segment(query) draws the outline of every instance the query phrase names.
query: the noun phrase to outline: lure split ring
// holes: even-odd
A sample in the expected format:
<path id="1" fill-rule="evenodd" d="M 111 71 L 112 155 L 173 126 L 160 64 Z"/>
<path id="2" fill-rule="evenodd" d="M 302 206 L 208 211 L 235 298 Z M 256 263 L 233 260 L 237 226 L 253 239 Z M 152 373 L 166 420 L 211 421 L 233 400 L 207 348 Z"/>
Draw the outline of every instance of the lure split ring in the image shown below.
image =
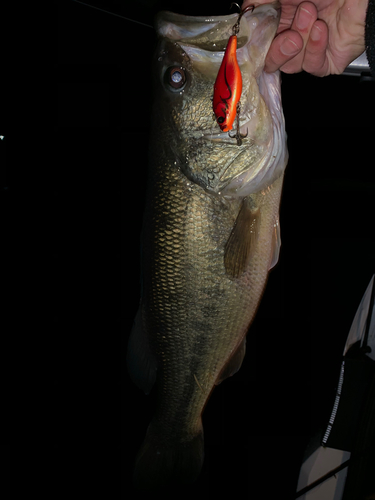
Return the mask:
<path id="1" fill-rule="evenodd" d="M 254 6 L 249 6 L 240 13 L 238 18 L 232 29 L 232 36 L 230 36 L 220 68 L 214 86 L 213 109 L 217 121 L 222 131 L 228 131 L 229 137 L 236 138 L 239 147 L 242 143 L 242 139 L 248 136 L 240 133 L 240 125 L 239 121 L 240 107 L 240 100 L 242 92 L 242 77 L 236 56 L 237 46 L 237 35 L 240 29 L 240 22 L 243 15 L 250 10 L 254 10 Z M 233 127 L 233 123 L 236 118 L 236 130 L 234 134 L 229 134 Z M 230 6 L 235 5 L 240 8 L 237 3 Z"/>

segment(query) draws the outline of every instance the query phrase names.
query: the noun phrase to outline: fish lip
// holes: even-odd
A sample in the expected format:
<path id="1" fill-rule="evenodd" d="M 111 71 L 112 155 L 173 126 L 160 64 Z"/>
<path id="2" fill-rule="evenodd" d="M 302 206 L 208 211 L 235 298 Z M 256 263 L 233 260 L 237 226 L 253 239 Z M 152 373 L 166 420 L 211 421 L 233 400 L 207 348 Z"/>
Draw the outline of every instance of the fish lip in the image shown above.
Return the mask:
<path id="1" fill-rule="evenodd" d="M 225 132 L 219 131 L 220 132 L 209 133 L 203 134 L 203 138 L 214 142 L 227 142 L 235 144 L 236 143 L 236 139 L 229 136 L 229 132 Z"/>
<path id="2" fill-rule="evenodd" d="M 210 141 L 215 142 L 226 143 L 237 146 L 237 141 L 236 137 L 230 137 L 228 133 L 233 131 L 233 129 L 228 132 L 219 132 L 209 133 L 203 134 L 203 138 Z M 246 129 L 245 125 L 250 122 L 249 121 L 244 124 L 240 126 L 240 133 L 244 135 L 246 134 Z M 243 146 L 245 146 L 247 142 L 249 145 L 252 141 L 246 137 L 242 139 Z"/>

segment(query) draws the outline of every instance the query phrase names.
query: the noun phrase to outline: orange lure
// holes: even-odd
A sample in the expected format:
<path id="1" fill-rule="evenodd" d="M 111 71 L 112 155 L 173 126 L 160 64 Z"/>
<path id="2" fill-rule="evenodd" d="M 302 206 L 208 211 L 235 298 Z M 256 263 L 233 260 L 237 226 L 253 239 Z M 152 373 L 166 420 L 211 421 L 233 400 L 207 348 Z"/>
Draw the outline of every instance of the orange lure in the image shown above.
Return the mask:
<path id="1" fill-rule="evenodd" d="M 240 101 L 242 90 L 242 77 L 236 56 L 237 46 L 237 37 L 240 27 L 240 21 L 243 14 L 248 11 L 254 9 L 254 6 L 250 6 L 240 12 L 237 22 L 233 27 L 233 34 L 229 39 L 221 65 L 214 85 L 213 109 L 217 121 L 222 131 L 226 132 L 232 130 L 235 118 L 237 117 L 236 130 L 235 135 L 228 135 L 232 138 L 236 138 L 239 146 L 242 144 L 242 139 L 248 135 L 240 134 L 239 116 L 240 110 Z"/>
<path id="2" fill-rule="evenodd" d="M 218 123 L 222 131 L 227 131 L 232 130 L 234 121 L 236 116 L 236 109 L 242 93 L 242 78 L 236 55 L 237 45 L 237 35 L 232 35 L 229 39 L 225 54 L 215 82 L 214 87 L 213 109 Z"/>

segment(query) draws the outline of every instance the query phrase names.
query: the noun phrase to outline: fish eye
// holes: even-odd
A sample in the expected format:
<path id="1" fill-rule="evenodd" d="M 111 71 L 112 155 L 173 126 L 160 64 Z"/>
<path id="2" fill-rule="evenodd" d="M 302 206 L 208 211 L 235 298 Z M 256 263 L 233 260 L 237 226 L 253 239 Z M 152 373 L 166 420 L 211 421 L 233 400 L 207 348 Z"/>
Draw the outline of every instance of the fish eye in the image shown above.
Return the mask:
<path id="1" fill-rule="evenodd" d="M 224 117 L 220 116 L 217 120 L 218 123 L 221 124 L 224 122 Z"/>
<path id="2" fill-rule="evenodd" d="M 183 88 L 186 82 L 186 75 L 184 69 L 181 67 L 172 67 L 167 70 L 165 75 L 166 77 L 166 82 L 171 88 L 179 90 Z"/>

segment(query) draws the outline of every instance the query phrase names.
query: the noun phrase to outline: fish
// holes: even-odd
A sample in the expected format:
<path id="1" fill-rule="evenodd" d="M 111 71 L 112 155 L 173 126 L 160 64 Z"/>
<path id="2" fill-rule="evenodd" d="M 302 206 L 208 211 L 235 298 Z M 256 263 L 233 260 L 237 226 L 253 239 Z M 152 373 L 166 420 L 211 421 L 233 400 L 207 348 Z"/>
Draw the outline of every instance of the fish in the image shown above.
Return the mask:
<path id="1" fill-rule="evenodd" d="M 281 242 L 280 237 L 279 210 L 284 173 L 288 158 L 284 117 L 282 109 L 279 72 L 268 74 L 264 72 L 265 57 L 276 32 L 280 17 L 280 5 L 276 2 L 258 6 L 242 16 L 238 35 L 237 59 L 243 81 L 240 102 L 239 128 L 244 137 L 240 144 L 213 119 L 212 101 L 214 85 L 238 14 L 223 16 L 187 16 L 165 11 L 158 14 L 154 23 L 158 39 L 152 67 L 153 87 L 152 121 L 146 199 L 141 240 L 142 285 L 140 302 L 128 343 L 127 362 L 130 379 L 147 394 L 155 390 L 156 408 L 135 461 L 133 478 L 136 489 L 154 491 L 175 484 L 183 485 L 193 483 L 199 476 L 204 460 L 202 413 L 215 387 L 240 369 L 246 351 L 246 335 L 257 309 L 265 287 L 269 271 L 278 261 Z"/>

